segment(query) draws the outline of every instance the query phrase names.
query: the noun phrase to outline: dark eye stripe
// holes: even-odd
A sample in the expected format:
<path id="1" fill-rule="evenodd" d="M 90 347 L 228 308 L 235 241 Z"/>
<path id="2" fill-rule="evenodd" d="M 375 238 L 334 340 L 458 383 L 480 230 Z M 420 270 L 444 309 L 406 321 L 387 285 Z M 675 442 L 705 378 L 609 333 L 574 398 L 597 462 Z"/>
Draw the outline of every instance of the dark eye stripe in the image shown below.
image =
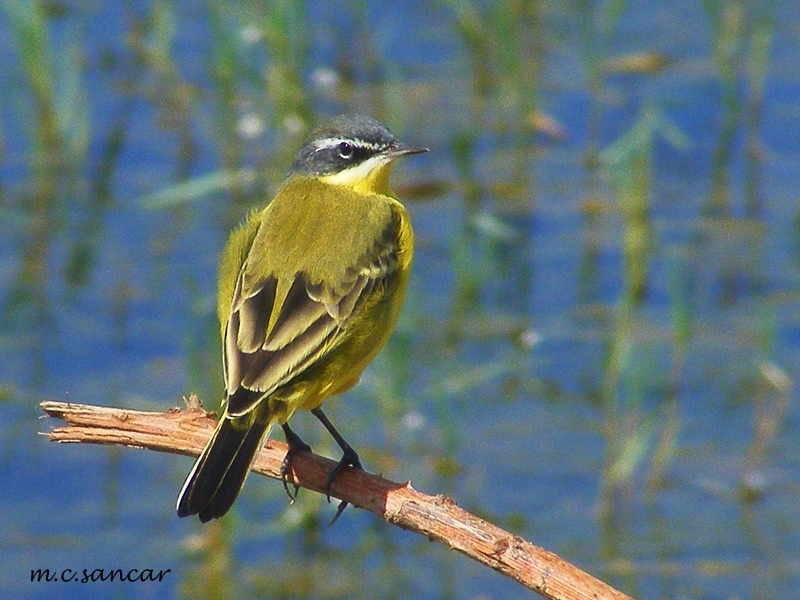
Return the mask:
<path id="1" fill-rule="evenodd" d="M 370 131 L 363 135 L 354 134 L 349 136 L 347 132 L 335 132 L 331 131 L 310 140 L 304 145 L 289 172 L 319 175 L 324 175 L 336 173 L 359 164 L 371 157 L 386 151 L 391 147 L 395 140 L 388 132 L 384 135 L 380 132 L 376 133 Z"/>

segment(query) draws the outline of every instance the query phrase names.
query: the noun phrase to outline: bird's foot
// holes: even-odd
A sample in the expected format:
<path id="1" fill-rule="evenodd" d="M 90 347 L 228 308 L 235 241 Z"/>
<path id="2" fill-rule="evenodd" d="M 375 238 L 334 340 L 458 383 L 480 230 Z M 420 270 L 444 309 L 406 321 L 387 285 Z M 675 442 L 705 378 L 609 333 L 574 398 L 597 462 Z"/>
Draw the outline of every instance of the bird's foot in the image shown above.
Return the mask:
<path id="1" fill-rule="evenodd" d="M 334 480 L 343 469 L 348 466 L 354 469 L 363 470 L 358 454 L 352 448 L 348 446 L 345 450 L 341 459 L 328 475 L 326 490 L 328 502 L 330 502 L 330 493 L 332 484 Z M 343 500 L 339 504 L 335 515 L 329 524 L 332 525 L 336 522 L 349 503 Z"/>
<path id="2" fill-rule="evenodd" d="M 311 447 L 302 440 L 288 425 L 284 424 L 282 427 L 284 431 L 285 437 L 289 448 L 281 464 L 280 471 L 281 479 L 285 490 L 291 502 L 296 500 L 299 489 L 298 484 L 293 484 L 294 492 L 290 491 L 287 476 L 290 464 L 295 455 L 301 451 L 311 451 Z"/>

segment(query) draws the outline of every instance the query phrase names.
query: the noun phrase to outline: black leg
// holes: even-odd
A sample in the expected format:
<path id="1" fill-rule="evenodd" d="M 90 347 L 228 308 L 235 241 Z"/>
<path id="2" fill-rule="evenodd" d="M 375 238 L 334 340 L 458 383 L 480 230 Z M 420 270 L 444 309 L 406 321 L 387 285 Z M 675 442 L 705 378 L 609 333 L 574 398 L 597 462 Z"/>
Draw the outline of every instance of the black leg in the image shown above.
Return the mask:
<path id="1" fill-rule="evenodd" d="M 287 424 L 283 424 L 282 427 L 289 448 L 281 464 L 280 472 L 283 485 L 287 494 L 292 502 L 296 499 L 299 489 L 298 485 L 294 484 L 294 493 L 290 492 L 287 481 L 287 472 L 292 459 L 299 451 L 311 451 L 311 447 L 302 440 Z"/>
<path id="2" fill-rule="evenodd" d="M 335 428 L 320 408 L 317 408 L 310 411 L 323 425 L 329 432 L 343 451 L 343 456 L 328 476 L 327 483 L 327 498 L 330 503 L 330 493 L 332 482 L 345 466 L 349 466 L 353 468 L 363 470 L 359 457 L 355 450 L 348 444 Z M 335 523 L 344 510 L 348 505 L 347 501 L 342 501 L 339 505 L 331 524 Z"/>

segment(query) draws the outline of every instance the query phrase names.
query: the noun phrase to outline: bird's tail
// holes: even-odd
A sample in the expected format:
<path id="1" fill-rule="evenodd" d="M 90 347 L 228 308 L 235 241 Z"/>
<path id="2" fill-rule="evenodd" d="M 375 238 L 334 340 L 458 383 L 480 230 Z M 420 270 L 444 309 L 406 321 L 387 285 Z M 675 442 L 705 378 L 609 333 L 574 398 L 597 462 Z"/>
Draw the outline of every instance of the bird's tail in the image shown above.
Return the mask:
<path id="1" fill-rule="evenodd" d="M 181 517 L 197 514 L 202 522 L 221 517 L 228 512 L 235 501 L 241 489 L 255 459 L 268 437 L 274 421 L 261 415 L 250 414 L 243 417 L 222 417 L 205 448 L 187 477 L 178 497 L 177 506 L 177 515 Z"/>

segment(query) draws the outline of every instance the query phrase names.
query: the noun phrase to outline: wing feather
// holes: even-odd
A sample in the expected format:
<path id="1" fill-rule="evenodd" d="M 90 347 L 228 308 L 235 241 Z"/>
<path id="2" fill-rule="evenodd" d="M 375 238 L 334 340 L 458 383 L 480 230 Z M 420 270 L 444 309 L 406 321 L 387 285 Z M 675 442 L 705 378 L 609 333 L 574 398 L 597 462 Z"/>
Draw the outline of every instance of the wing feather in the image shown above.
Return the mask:
<path id="1" fill-rule="evenodd" d="M 325 315 L 318 320 L 278 351 L 274 352 L 266 351 L 261 351 L 253 355 L 254 359 L 250 369 L 242 382 L 243 387 L 257 391 L 267 392 L 287 382 L 299 372 L 304 370 L 320 356 L 328 344 L 332 342 L 340 333 L 338 326 L 329 316 Z"/>
<path id="2" fill-rule="evenodd" d="M 267 335 L 266 326 L 262 332 L 265 339 L 263 346 L 264 350 L 275 351 L 285 346 L 303 334 L 305 330 L 327 315 L 326 306 L 322 303 L 313 299 L 308 291 L 308 284 L 306 278 L 303 274 L 297 274 L 281 307 L 280 312 L 271 330 Z"/>
<path id="3" fill-rule="evenodd" d="M 256 290 L 248 298 L 241 298 L 242 277 L 239 278 L 234 296 L 234 305 L 239 307 L 232 312 L 238 312 L 239 323 L 237 337 L 237 345 L 244 353 L 252 353 L 265 344 L 264 338 L 272 311 L 275 300 L 277 281 L 276 277 L 271 276 Z"/>

